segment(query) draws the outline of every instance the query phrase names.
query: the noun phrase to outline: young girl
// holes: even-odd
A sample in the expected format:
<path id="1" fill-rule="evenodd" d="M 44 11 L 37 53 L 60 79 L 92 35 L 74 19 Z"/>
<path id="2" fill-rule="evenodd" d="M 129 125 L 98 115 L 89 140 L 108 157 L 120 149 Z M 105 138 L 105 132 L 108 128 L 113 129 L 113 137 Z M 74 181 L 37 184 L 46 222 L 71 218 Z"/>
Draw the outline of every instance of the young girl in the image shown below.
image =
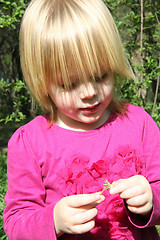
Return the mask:
<path id="1" fill-rule="evenodd" d="M 33 95 L 46 111 L 46 115 L 37 117 L 29 123 L 17 130 L 9 142 L 8 155 L 8 190 L 5 198 L 6 206 L 4 213 L 4 226 L 6 233 L 10 240 L 51 240 L 58 239 L 115 239 L 122 240 L 159 239 L 158 235 L 154 226 L 160 223 L 160 138 L 159 129 L 149 115 L 143 109 L 118 100 L 114 93 L 115 83 L 124 77 L 134 77 L 123 52 L 120 38 L 113 20 L 109 12 L 101 0 L 33 0 L 27 9 L 22 21 L 20 37 L 20 47 L 22 68 L 25 79 Z M 111 190 L 101 193 L 108 181 L 112 184 Z"/>

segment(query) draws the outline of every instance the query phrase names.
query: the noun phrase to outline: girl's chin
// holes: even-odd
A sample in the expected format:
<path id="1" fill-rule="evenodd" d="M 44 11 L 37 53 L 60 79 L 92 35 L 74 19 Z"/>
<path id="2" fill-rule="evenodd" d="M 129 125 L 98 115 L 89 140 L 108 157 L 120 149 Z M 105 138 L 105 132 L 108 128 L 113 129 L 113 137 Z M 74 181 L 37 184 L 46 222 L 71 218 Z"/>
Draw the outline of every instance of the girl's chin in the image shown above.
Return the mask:
<path id="1" fill-rule="evenodd" d="M 95 117 L 91 116 L 85 116 L 81 118 L 80 117 L 79 122 L 81 122 L 83 125 L 83 123 L 86 124 L 90 124 L 95 123 L 102 117 L 100 116 L 95 116 L 97 117 L 93 116 Z"/>

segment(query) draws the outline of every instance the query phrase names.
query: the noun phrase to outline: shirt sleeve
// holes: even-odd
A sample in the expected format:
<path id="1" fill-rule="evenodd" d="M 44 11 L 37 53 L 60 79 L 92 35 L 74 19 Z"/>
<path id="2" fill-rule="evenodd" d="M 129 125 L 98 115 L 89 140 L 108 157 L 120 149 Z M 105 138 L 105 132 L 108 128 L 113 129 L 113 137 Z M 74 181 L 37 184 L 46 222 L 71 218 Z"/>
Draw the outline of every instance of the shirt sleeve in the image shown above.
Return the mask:
<path id="1" fill-rule="evenodd" d="M 3 216 L 4 216 L 4 228 L 6 233 L 10 240 L 21 240 L 19 239 L 28 240 L 52 240 L 57 239 L 56 236 L 54 226 L 53 211 L 55 204 L 54 202 L 49 205 L 45 204 L 45 189 L 43 184 L 43 180 L 41 175 L 41 166 L 38 164 L 37 157 L 33 151 L 30 143 L 26 136 L 23 128 L 20 128 L 12 137 L 9 142 L 8 147 L 7 169 L 8 179 L 8 189 L 7 193 L 5 197 L 6 205 Z"/>
<path id="2" fill-rule="evenodd" d="M 151 186 L 153 195 L 153 207 L 152 212 L 149 219 L 147 219 L 139 215 L 134 214 L 130 212 L 129 213 L 129 219 L 133 225 L 139 228 L 152 227 L 150 226 L 160 225 L 160 132 L 158 127 L 150 116 L 146 113 L 145 114 L 145 119 L 143 127 L 142 136 L 143 148 L 145 164 L 145 176 L 149 182 Z"/>

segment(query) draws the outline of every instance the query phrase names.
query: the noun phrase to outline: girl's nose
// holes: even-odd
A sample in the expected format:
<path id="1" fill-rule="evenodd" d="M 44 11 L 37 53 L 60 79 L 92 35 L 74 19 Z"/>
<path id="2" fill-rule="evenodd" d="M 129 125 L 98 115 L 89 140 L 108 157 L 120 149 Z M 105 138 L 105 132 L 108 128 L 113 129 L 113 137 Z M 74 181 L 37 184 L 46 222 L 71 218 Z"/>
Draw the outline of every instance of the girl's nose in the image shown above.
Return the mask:
<path id="1" fill-rule="evenodd" d="M 80 95 L 81 99 L 90 99 L 97 95 L 97 89 L 95 84 L 90 82 L 86 83 L 85 83 L 81 85 L 81 91 Z"/>

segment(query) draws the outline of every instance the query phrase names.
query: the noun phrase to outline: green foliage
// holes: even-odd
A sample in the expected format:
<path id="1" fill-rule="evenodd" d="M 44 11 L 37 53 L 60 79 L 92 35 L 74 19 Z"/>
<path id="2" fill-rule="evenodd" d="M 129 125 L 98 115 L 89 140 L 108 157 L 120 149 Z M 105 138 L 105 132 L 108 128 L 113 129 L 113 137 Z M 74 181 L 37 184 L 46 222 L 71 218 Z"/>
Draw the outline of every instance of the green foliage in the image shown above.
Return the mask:
<path id="1" fill-rule="evenodd" d="M 156 226 L 159 236 L 160 236 L 160 226 Z"/>
<path id="2" fill-rule="evenodd" d="M 153 118 L 160 127 L 160 94 L 156 95 L 156 89 L 158 81 L 160 74 L 160 31 L 160 4 L 155 0 L 147 0 L 143 1 L 143 5 L 141 5 L 142 1 L 128 0 L 120 0 L 116 1 L 108 0 L 103 0 L 111 12 L 119 29 L 127 56 L 131 65 L 136 78 L 134 81 L 129 79 L 124 80 L 121 90 L 124 98 L 131 103 L 138 105 L 144 108 Z M 154 98 L 156 98 L 156 104 L 154 108 Z M 158 86 L 158 87 L 160 91 L 160 86 Z"/>
<path id="3" fill-rule="evenodd" d="M 8 82 L 3 79 L 1 79 L 0 82 L 0 91 L 1 101 L 0 103 L 1 107 L 0 118 L 0 122 L 4 122 L 7 123 L 12 121 L 17 122 L 24 120 L 26 117 L 27 112 L 26 109 L 29 108 L 30 100 L 30 96 L 28 91 L 24 84 L 25 83 L 20 80 L 16 80 L 16 82 Z M 7 112 L 6 110 L 7 108 Z"/>
<path id="4" fill-rule="evenodd" d="M 26 5 L 25 0 L 19 0 L 15 1 L 9 0 L 0 0 L 0 79 L 2 78 L 6 81 L 10 80 L 12 83 L 16 81 L 16 79 L 22 79 L 22 75 L 20 67 L 19 52 L 19 32 L 20 22 L 25 9 L 27 4 Z"/>
<path id="5" fill-rule="evenodd" d="M 24 0 L 14 1 L 4 0 L 0 0 L 1 11 L 0 12 L 0 28 L 11 28 L 16 29 L 16 23 L 20 22 L 20 20 L 23 14 L 26 7 L 26 3 L 25 5 Z"/>
<path id="6" fill-rule="evenodd" d="M 154 112 L 152 115 L 152 117 L 157 124 L 160 130 L 160 103 L 156 105 Z M 149 105 L 151 104 L 147 104 L 145 107 L 145 109 L 151 116 L 151 111 L 150 110 L 153 106 L 153 104 Z"/>

